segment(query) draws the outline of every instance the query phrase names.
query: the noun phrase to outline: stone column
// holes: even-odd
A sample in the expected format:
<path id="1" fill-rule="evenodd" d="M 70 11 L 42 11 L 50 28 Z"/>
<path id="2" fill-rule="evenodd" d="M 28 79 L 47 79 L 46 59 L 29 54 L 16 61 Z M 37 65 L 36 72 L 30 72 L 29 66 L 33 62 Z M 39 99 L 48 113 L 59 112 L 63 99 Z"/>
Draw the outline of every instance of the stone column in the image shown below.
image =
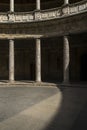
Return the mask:
<path id="1" fill-rule="evenodd" d="M 14 12 L 14 0 L 10 0 L 10 12 Z"/>
<path id="2" fill-rule="evenodd" d="M 41 82 L 41 46 L 40 39 L 38 37 L 36 40 L 36 82 Z"/>
<path id="3" fill-rule="evenodd" d="M 12 82 L 14 81 L 14 41 L 15 40 L 11 39 L 9 41 L 9 81 Z"/>
<path id="4" fill-rule="evenodd" d="M 36 0 L 36 10 L 40 10 L 40 0 Z"/>
<path id="5" fill-rule="evenodd" d="M 69 47 L 69 41 L 67 36 L 64 36 L 63 50 L 63 81 L 64 83 L 68 83 L 69 81 L 69 64 L 70 60 Z"/>
<path id="6" fill-rule="evenodd" d="M 69 0 L 64 0 L 64 5 L 65 5 L 69 4 Z"/>

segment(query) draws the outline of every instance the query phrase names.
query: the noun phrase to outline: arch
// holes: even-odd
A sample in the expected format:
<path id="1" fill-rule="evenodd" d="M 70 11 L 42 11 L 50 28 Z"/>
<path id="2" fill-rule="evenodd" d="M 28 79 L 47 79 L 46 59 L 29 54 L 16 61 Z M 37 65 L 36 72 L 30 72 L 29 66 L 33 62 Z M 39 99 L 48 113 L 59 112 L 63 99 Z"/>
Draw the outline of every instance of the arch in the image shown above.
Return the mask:
<path id="1" fill-rule="evenodd" d="M 69 0 L 70 5 L 71 4 L 83 1 L 84 0 Z"/>

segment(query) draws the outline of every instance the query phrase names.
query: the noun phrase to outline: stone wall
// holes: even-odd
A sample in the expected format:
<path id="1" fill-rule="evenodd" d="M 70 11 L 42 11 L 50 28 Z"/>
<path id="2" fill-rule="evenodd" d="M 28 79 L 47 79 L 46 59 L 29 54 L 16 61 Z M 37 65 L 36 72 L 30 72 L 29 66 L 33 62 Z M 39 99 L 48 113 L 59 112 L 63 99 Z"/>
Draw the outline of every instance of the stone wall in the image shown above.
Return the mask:
<path id="1" fill-rule="evenodd" d="M 87 13 L 81 13 L 83 14 L 74 15 L 76 16 L 66 17 L 61 19 L 57 19 L 44 21 L 39 21 L 31 23 L 11 23 L 3 24 L 5 23 L 0 24 L 0 38 L 3 39 L 8 38 L 6 39 L 13 38 L 31 38 L 44 37 L 59 36 L 71 34 L 76 33 L 86 32 L 87 30 L 87 20 L 86 16 L 87 18 Z"/>

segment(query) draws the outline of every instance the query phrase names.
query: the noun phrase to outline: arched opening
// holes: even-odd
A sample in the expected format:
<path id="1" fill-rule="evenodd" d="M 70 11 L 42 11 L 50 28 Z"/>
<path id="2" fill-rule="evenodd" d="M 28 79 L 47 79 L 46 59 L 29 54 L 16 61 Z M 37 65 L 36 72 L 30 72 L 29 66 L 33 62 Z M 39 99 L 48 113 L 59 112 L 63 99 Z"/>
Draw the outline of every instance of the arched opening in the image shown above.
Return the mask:
<path id="1" fill-rule="evenodd" d="M 8 80 L 9 78 L 9 45 L 7 40 L 0 40 L 0 80 Z"/>
<path id="2" fill-rule="evenodd" d="M 54 8 L 61 7 L 62 6 L 64 2 L 60 0 L 41 0 L 41 10 L 49 9 Z"/>
<path id="3" fill-rule="evenodd" d="M 36 10 L 36 0 L 15 0 L 14 2 L 15 6 L 14 4 L 15 8 L 15 12 L 27 12 Z M 64 0 L 40 0 L 41 10 L 49 9 L 53 8 L 60 7 L 64 4 Z M 10 0 L 9 1 L 7 0 L 1 0 L 0 3 L 0 12 L 5 12 L 10 11 Z M 70 5 L 71 4 L 82 1 L 83 0 L 69 0 Z"/>
<path id="4" fill-rule="evenodd" d="M 36 10 L 36 0 L 15 0 L 14 3 L 14 7 L 15 5 L 14 10 L 16 12 L 27 12 Z M 49 9 L 53 8 L 60 7 L 62 6 L 64 2 L 60 0 L 40 0 L 41 10 Z M 0 12 L 6 12 L 10 11 L 10 0 L 9 1 L 7 0 L 1 0 L 0 3 Z"/>
<path id="5" fill-rule="evenodd" d="M 71 4 L 83 1 L 84 0 L 69 0 L 70 5 Z"/>
<path id="6" fill-rule="evenodd" d="M 80 71 L 80 75 L 81 81 L 87 81 L 87 54 L 83 54 L 81 57 L 81 64 L 80 68 L 81 66 Z"/>
<path id="7" fill-rule="evenodd" d="M 27 40 L 23 39 L 17 39 L 19 40 L 15 40 L 15 80 L 27 80 L 34 81 L 35 79 L 35 41 L 32 39 L 25 39 Z"/>
<path id="8" fill-rule="evenodd" d="M 42 58 L 40 59 L 42 59 L 42 63 L 41 67 L 42 69 L 42 81 L 49 82 L 62 82 L 63 78 L 63 68 L 62 70 L 63 66 L 63 42 L 62 37 L 48 37 L 50 38 L 46 38 L 42 39 L 41 44 L 41 49 L 42 55 L 41 53 Z"/>

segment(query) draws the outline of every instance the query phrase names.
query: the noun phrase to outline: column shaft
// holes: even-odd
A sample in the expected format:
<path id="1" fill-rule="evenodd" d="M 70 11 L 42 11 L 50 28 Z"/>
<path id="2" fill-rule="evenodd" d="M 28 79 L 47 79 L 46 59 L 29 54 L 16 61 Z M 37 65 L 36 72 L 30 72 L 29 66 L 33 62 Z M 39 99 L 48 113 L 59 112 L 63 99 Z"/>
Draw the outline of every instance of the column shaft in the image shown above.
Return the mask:
<path id="1" fill-rule="evenodd" d="M 10 12 L 14 12 L 14 0 L 10 0 Z"/>
<path id="2" fill-rule="evenodd" d="M 36 0 L 36 10 L 40 10 L 40 0 Z"/>
<path id="3" fill-rule="evenodd" d="M 40 39 L 36 39 L 36 80 L 37 82 L 41 82 L 41 46 Z"/>
<path id="4" fill-rule="evenodd" d="M 10 39 L 12 40 L 9 40 L 9 79 L 10 81 L 14 81 L 14 40 Z"/>
<path id="5" fill-rule="evenodd" d="M 64 41 L 63 45 L 64 43 L 63 48 L 63 81 L 64 83 L 68 83 L 69 81 L 69 64 L 70 60 L 69 51 L 69 44 L 68 37 L 66 36 L 64 36 Z"/>
<path id="6" fill-rule="evenodd" d="M 69 0 L 64 0 L 64 5 L 65 5 L 69 4 Z"/>

